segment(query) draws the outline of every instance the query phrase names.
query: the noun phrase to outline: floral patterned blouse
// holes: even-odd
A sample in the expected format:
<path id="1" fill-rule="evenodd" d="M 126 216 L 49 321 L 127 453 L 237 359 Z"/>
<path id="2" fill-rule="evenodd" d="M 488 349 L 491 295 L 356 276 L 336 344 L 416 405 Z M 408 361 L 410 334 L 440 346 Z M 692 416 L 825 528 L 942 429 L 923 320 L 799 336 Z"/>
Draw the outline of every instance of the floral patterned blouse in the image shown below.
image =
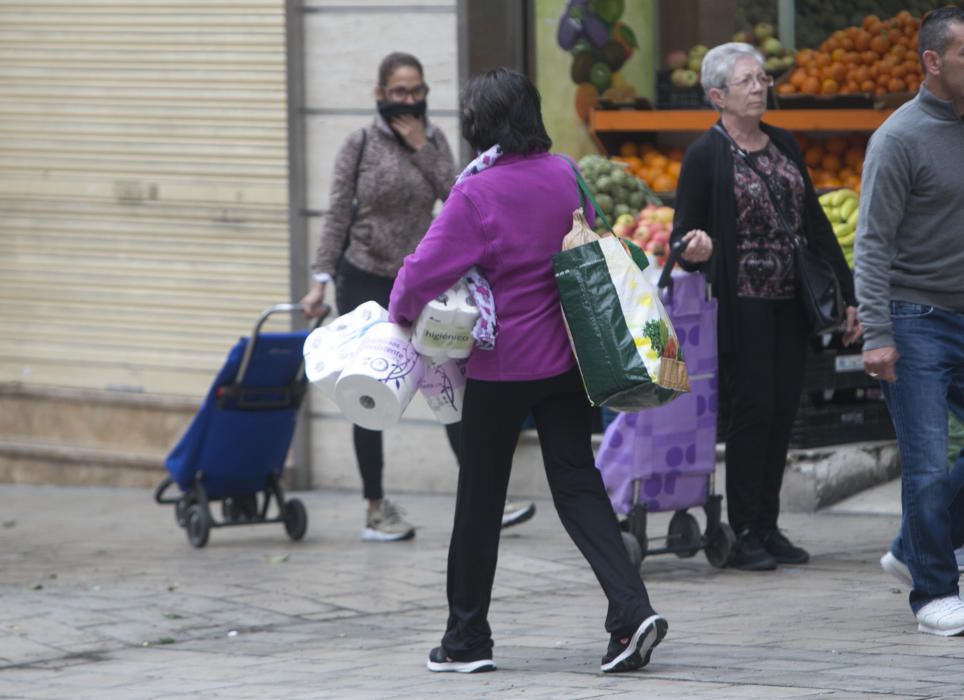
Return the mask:
<path id="1" fill-rule="evenodd" d="M 775 207 L 779 206 L 784 218 L 797 236 L 804 238 L 802 220 L 805 187 L 803 177 L 792 161 L 779 150 L 771 141 L 762 150 L 748 153 L 748 157 L 756 170 L 768 178 L 773 194 L 773 198 L 760 176 L 742 158 L 734 157 L 734 182 L 737 210 L 737 295 L 741 297 L 773 299 L 787 299 L 796 296 L 793 248 L 790 237 L 784 228 Z"/>

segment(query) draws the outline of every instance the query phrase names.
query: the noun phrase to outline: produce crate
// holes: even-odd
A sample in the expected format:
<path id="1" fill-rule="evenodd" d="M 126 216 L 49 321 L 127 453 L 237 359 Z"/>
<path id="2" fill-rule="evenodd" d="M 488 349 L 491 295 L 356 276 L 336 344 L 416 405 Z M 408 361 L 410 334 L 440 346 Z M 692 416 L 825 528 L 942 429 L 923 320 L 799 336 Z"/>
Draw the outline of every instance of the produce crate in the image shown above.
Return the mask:
<path id="1" fill-rule="evenodd" d="M 671 71 L 661 70 L 657 72 L 657 109 L 713 109 L 705 95 L 703 88 L 699 85 L 692 87 L 675 87 L 670 80 Z"/>
<path id="2" fill-rule="evenodd" d="M 782 74 L 776 81 L 772 93 L 775 97 L 775 107 L 779 109 L 792 109 L 796 110 L 815 109 L 893 109 L 901 105 L 914 97 L 916 93 L 906 92 L 889 93 L 879 96 L 869 93 L 858 93 L 831 95 L 821 95 L 796 93 L 787 95 L 780 95 L 778 90 L 779 86 L 788 80 L 792 69 Z"/>
<path id="3" fill-rule="evenodd" d="M 801 406 L 791 431 L 790 447 L 798 449 L 867 441 L 890 440 L 896 439 L 889 413 L 883 401 L 866 401 L 864 402 L 830 404 L 823 407 Z"/>
<path id="4" fill-rule="evenodd" d="M 879 400 L 881 395 L 878 381 L 868 376 L 863 370 L 862 360 L 859 348 L 856 352 L 849 349 L 843 352 L 831 349 L 826 349 L 819 352 L 811 352 L 808 356 L 805 368 L 802 403 L 814 406 L 821 406 L 831 403 L 844 403 Z"/>

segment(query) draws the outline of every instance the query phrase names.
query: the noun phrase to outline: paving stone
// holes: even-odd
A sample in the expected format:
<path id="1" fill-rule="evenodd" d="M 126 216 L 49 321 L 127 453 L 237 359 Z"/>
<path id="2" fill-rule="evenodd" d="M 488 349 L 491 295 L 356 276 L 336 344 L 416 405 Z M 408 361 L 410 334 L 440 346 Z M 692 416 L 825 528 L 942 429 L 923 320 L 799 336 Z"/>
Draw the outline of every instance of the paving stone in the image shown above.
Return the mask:
<path id="1" fill-rule="evenodd" d="M 44 699 L 267 698 L 542 698 L 582 700 L 596 698 L 910 698 L 961 697 L 964 639 L 944 639 L 918 634 L 903 589 L 879 570 L 878 559 L 900 523 L 896 509 L 785 514 L 780 524 L 814 555 L 811 564 L 761 574 L 715 569 L 702 557 L 648 556 L 640 567 L 654 604 L 670 620 L 670 633 L 643 672 L 616 676 L 599 674 L 599 661 L 606 644 L 606 605 L 594 576 L 563 531 L 548 499 L 539 500 L 537 517 L 503 536 L 490 616 L 499 672 L 472 676 L 427 673 L 424 658 L 441 637 L 446 616 L 445 565 L 452 512 L 451 497 L 405 494 L 402 499 L 421 527 L 411 543 L 374 544 L 358 541 L 361 511 L 356 493 L 314 492 L 301 494 L 313 524 L 304 542 L 290 543 L 280 527 L 216 529 L 206 549 L 192 550 L 168 509 L 155 506 L 149 490 L 0 485 L 0 501 L 17 527 L 3 531 L 16 545 L 0 549 L 0 698 Z M 669 514 L 652 515 L 650 534 L 664 533 Z"/>

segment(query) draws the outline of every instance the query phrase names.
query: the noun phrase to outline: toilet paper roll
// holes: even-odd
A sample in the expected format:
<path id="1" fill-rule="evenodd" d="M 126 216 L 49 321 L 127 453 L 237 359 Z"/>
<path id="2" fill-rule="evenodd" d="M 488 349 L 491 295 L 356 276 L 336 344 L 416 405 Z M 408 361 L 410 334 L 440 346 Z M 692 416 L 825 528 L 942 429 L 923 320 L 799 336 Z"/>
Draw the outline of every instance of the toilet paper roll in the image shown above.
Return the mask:
<path id="1" fill-rule="evenodd" d="M 371 327 L 364 336 L 358 349 L 345 366 L 335 386 L 335 400 L 345 417 L 357 425 L 372 430 L 383 430 L 397 423 L 418 388 L 424 374 L 424 364 L 404 330 L 392 323 L 380 323 Z"/>
<path id="2" fill-rule="evenodd" d="M 471 353 L 472 343 L 471 331 L 478 313 L 466 284 L 461 280 L 451 288 L 428 303 L 416 321 L 412 337 L 413 345 L 419 353 L 427 357 L 438 359 L 445 357 L 466 357 Z"/>
<path id="3" fill-rule="evenodd" d="M 461 419 L 465 382 L 465 361 L 452 359 L 439 363 L 426 360 L 424 374 L 419 388 L 429 406 L 438 420 L 443 424 L 449 424 L 457 422 Z"/>
<path id="4" fill-rule="evenodd" d="M 466 285 L 462 285 L 455 299 L 452 321 L 452 326 L 459 329 L 464 335 L 464 339 L 457 344 L 453 343 L 446 353 L 448 357 L 456 359 L 466 358 L 471 354 L 473 343 L 471 332 L 480 314 L 471 293 Z"/>
<path id="5" fill-rule="evenodd" d="M 362 337 L 373 325 L 387 321 L 388 312 L 375 301 L 369 301 L 363 303 L 350 312 L 340 316 L 330 323 L 316 329 L 309 334 L 304 345 L 305 371 L 307 379 L 318 386 L 324 395 L 333 400 L 335 396 L 335 385 L 343 368 L 360 346 Z"/>

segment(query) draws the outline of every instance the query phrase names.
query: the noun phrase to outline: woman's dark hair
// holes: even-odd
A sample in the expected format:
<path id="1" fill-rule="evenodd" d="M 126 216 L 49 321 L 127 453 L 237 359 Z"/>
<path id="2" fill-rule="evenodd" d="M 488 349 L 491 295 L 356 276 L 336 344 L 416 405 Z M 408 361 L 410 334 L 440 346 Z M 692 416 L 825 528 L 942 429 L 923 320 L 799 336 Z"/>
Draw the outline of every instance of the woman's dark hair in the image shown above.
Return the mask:
<path id="1" fill-rule="evenodd" d="M 481 152 L 499 143 L 504 152 L 525 154 L 548 151 L 552 143 L 546 131 L 541 114 L 541 99 L 538 91 L 529 79 L 521 73 L 505 68 L 496 68 L 471 79 L 463 92 L 461 108 L 462 118 L 462 134 L 475 151 Z"/>
<path id="2" fill-rule="evenodd" d="M 918 52 L 922 62 L 924 51 L 931 50 L 943 57 L 952 41 L 948 26 L 952 23 L 964 23 L 964 9 L 953 6 L 946 6 L 934 10 L 926 14 L 919 29 L 918 36 Z"/>
<path id="3" fill-rule="evenodd" d="M 413 55 L 402 52 L 392 52 L 383 58 L 378 71 L 378 85 L 384 87 L 396 69 L 404 66 L 411 67 L 417 70 L 420 76 L 424 77 L 424 73 L 422 65 L 418 59 Z"/>

